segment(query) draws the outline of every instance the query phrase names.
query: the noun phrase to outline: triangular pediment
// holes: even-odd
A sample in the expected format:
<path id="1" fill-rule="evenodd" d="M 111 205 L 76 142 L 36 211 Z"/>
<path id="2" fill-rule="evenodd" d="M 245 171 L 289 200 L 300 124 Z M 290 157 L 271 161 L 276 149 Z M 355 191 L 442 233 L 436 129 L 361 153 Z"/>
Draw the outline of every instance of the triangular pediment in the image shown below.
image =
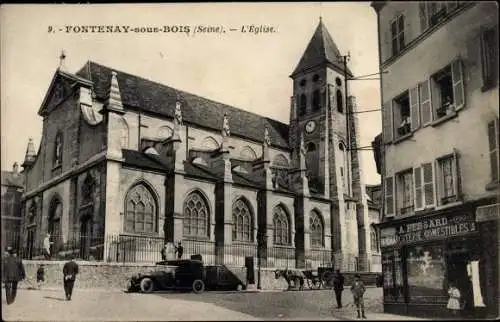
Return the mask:
<path id="1" fill-rule="evenodd" d="M 47 91 L 45 97 L 39 110 L 38 114 L 42 116 L 46 116 L 72 95 L 75 93 L 76 86 L 74 86 L 78 83 L 87 86 L 92 86 L 91 82 L 82 78 L 78 77 L 74 75 L 57 70 L 54 75 Z"/>

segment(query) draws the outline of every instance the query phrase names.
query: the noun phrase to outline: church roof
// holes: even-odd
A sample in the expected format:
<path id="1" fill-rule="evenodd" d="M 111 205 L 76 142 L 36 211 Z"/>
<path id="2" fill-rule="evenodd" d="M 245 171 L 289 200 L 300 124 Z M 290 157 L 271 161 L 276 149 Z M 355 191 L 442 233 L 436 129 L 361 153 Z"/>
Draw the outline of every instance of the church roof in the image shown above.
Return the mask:
<path id="1" fill-rule="evenodd" d="M 303 55 L 291 76 L 293 76 L 297 74 L 326 63 L 327 64 L 341 72 L 345 71 L 344 70 L 343 62 L 338 58 L 341 54 L 326 27 L 320 18 L 320 21 Z M 349 68 L 347 68 L 347 73 L 351 78 L 353 75 Z"/>
<path id="2" fill-rule="evenodd" d="M 111 79 L 111 72 L 116 70 L 122 101 L 125 108 L 140 110 L 172 118 L 174 117 L 175 102 L 178 98 L 182 104 L 184 122 L 219 131 L 222 127 L 224 114 L 228 113 L 232 135 L 250 139 L 259 142 L 263 142 L 265 127 L 268 127 L 273 145 L 282 148 L 288 149 L 288 125 L 275 120 L 236 108 L 222 103 L 217 102 L 155 82 L 107 67 L 90 61 L 75 74 L 93 82 L 93 89 L 97 99 L 104 100 L 108 97 Z"/>

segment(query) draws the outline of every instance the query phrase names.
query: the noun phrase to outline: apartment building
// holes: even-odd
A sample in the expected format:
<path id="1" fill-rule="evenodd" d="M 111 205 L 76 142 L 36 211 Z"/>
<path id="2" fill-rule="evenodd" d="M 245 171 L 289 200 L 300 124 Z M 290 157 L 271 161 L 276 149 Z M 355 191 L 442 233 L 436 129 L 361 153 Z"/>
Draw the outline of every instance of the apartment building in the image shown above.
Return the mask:
<path id="1" fill-rule="evenodd" d="M 396 2 L 384 1 L 371 3 L 377 14 L 381 83 L 382 123 L 383 131 L 378 150 L 383 189 L 383 217 L 379 225 L 384 283 L 384 312 L 433 317 L 447 315 L 448 287 L 453 282 L 461 291 L 462 317 L 498 316 L 499 244 L 499 148 L 498 63 L 498 6 L 496 2 L 453 1 L 439 2 Z"/>

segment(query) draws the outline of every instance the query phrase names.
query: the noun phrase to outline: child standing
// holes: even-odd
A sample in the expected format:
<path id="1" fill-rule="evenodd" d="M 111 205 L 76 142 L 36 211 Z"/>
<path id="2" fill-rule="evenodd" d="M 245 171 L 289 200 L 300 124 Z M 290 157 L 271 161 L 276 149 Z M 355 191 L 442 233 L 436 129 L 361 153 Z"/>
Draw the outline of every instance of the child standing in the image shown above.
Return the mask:
<path id="1" fill-rule="evenodd" d="M 44 278 L 44 264 L 41 264 L 38 269 L 36 273 L 36 278 L 38 289 L 41 289 L 41 286 L 45 279 Z"/>
<path id="2" fill-rule="evenodd" d="M 459 290 L 456 286 L 454 282 L 450 282 L 450 285 L 448 290 L 448 294 L 450 297 L 447 305 L 447 309 L 449 309 L 454 316 L 458 316 L 461 308 L 460 302 L 461 294 Z"/>
<path id="3" fill-rule="evenodd" d="M 357 317 L 360 318 L 366 319 L 365 313 L 364 310 L 364 302 L 363 297 L 366 290 L 366 289 L 363 282 L 360 278 L 360 274 L 356 274 L 355 279 L 351 287 L 351 291 L 353 295 L 353 297 L 354 303 L 357 309 Z M 361 310 L 361 314 L 360 316 L 360 312 Z"/>

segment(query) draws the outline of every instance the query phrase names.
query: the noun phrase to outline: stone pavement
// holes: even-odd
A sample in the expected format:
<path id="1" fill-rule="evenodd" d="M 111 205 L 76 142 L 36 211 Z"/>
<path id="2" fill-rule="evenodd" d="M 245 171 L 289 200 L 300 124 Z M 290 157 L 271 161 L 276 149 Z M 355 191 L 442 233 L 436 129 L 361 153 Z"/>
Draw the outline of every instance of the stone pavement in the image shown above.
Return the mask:
<path id="1" fill-rule="evenodd" d="M 46 290 L 28 290 L 20 289 L 15 302 L 7 306 L 2 296 L 2 317 L 4 321 L 168 321 L 179 320 L 184 321 L 205 320 L 259 320 L 252 316 L 206 303 L 196 303 L 175 299 L 166 299 L 155 295 L 137 294 L 128 294 L 120 291 L 79 289 L 75 288 L 72 301 L 65 301 L 63 289 L 58 291 Z"/>

